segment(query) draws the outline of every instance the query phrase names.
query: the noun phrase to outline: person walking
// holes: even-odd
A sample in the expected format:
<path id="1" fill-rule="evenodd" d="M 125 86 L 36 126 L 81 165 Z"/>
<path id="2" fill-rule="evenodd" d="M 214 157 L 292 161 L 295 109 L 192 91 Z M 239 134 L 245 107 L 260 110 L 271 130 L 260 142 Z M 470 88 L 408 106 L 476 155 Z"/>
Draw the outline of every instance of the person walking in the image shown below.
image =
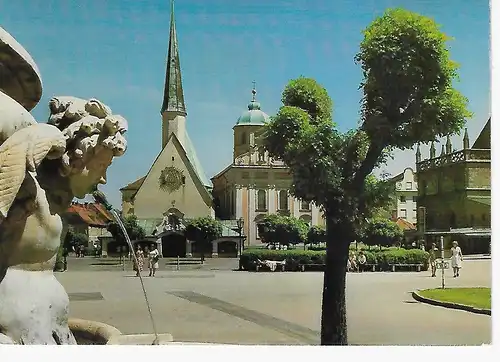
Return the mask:
<path id="1" fill-rule="evenodd" d="M 452 244 L 451 253 L 451 265 L 454 273 L 454 277 L 458 277 L 459 275 L 460 270 L 462 266 L 463 258 L 462 252 L 460 246 L 458 246 L 458 242 L 453 240 Z"/>
<path id="2" fill-rule="evenodd" d="M 151 250 L 148 255 L 149 263 L 149 276 L 155 276 L 156 271 L 159 267 L 159 252 L 156 246 L 157 245 L 152 244 L 151 246 Z"/>
<path id="3" fill-rule="evenodd" d="M 436 262 L 436 254 L 438 250 L 435 243 L 432 243 L 431 247 L 429 250 L 429 265 L 431 269 L 431 277 L 436 277 L 436 271 L 437 267 Z"/>
<path id="4" fill-rule="evenodd" d="M 142 247 L 138 246 L 136 252 L 137 264 L 136 264 L 134 259 L 134 269 L 136 272 L 136 276 L 140 276 L 141 272 L 143 271 L 144 263 L 144 253 L 141 248 Z"/>

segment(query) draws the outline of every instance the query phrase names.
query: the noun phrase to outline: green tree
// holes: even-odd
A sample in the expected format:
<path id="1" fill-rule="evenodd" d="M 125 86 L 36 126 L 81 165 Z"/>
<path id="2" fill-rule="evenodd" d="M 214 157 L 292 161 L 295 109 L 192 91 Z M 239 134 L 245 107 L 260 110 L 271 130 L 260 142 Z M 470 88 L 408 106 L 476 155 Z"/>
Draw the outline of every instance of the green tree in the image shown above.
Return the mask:
<path id="1" fill-rule="evenodd" d="M 399 243 L 403 240 L 404 234 L 403 230 L 394 222 L 388 219 L 382 218 L 371 218 L 368 222 L 366 227 L 364 231 L 364 239 L 363 241 L 366 245 L 373 246 L 377 245 L 381 247 L 386 246 L 392 246 L 397 243 Z"/>
<path id="2" fill-rule="evenodd" d="M 470 114 L 467 110 L 467 99 L 454 89 L 452 83 L 457 77 L 458 64 L 450 60 L 445 36 L 434 21 L 426 17 L 401 9 L 390 9 L 365 29 L 359 52 L 354 59 L 363 70 L 361 113 L 361 120 L 357 129 L 342 133 L 336 129 L 332 119 L 332 102 L 325 89 L 314 80 L 302 77 L 291 81 L 284 89 L 282 97 L 283 106 L 266 126 L 263 135 L 263 144 L 272 157 L 282 159 L 291 170 L 293 180 L 291 192 L 297 198 L 313 202 L 322 207 L 326 218 L 327 245 L 322 306 L 321 345 L 343 345 L 348 344 L 345 297 L 345 276 L 350 243 L 356 238 L 365 219 L 371 217 L 373 211 L 388 202 L 390 191 L 388 184 L 370 176 L 374 169 L 384 163 L 394 148 L 408 149 L 417 143 L 426 143 L 449 134 L 458 133 Z"/>
<path id="3" fill-rule="evenodd" d="M 280 225 L 283 230 L 283 245 L 288 245 L 290 244 L 295 245 L 301 243 L 305 243 L 307 240 L 308 224 L 304 221 L 300 219 L 296 218 L 292 216 L 283 216 L 283 223 Z"/>
<path id="4" fill-rule="evenodd" d="M 326 231 L 324 227 L 322 226 L 313 226 L 309 228 L 307 235 L 306 243 L 309 244 L 316 244 L 325 243 L 326 241 Z"/>
<path id="5" fill-rule="evenodd" d="M 123 218 L 123 223 L 129 237 L 131 241 L 143 239 L 146 234 L 144 229 L 138 224 L 138 218 L 134 215 L 129 215 Z M 112 221 L 107 224 L 107 229 L 111 234 L 116 242 L 120 245 L 127 245 L 126 240 L 121 228 L 116 221 Z"/>
<path id="6" fill-rule="evenodd" d="M 267 215 L 259 221 L 258 225 L 259 236 L 264 243 L 285 245 L 302 243 L 306 241 L 308 226 L 304 221 L 291 216 L 284 216 L 277 214 L 270 214 L 272 215 Z"/>
<path id="7" fill-rule="evenodd" d="M 202 262 L 204 259 L 206 250 L 209 249 L 212 244 L 212 241 L 217 239 L 222 236 L 222 225 L 219 220 L 207 216 L 205 217 L 200 217 L 191 219 L 187 221 L 185 231 L 185 235 L 187 239 L 191 240 L 195 240 L 200 245 L 200 249 L 202 254 Z"/>

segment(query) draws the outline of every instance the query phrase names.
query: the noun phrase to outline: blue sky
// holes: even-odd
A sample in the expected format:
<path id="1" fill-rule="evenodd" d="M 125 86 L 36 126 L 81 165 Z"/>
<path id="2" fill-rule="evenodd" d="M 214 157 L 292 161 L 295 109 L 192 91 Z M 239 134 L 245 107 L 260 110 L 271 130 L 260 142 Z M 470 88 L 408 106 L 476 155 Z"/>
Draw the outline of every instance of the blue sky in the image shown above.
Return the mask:
<path id="1" fill-rule="evenodd" d="M 360 94 L 357 88 L 361 80 L 360 68 L 352 61 L 362 38 L 362 30 L 388 7 L 403 7 L 431 17 L 441 24 L 443 31 L 454 38 L 450 45 L 452 58 L 461 64 L 459 89 L 470 99 L 470 108 L 475 114 L 468 124 L 470 138 L 476 137 L 490 114 L 489 23 L 488 0 L 339 0 L 335 1 L 305 0 L 176 0 L 175 12 L 188 117 L 187 127 L 205 171 L 210 178 L 232 161 L 232 127 L 251 99 L 252 80 L 257 82 L 257 97 L 266 113 L 273 115 L 279 107 L 282 89 L 289 80 L 302 75 L 315 78 L 326 87 L 334 102 L 334 119 L 341 130 L 354 128 L 358 119 Z M 108 184 L 102 188 L 117 207 L 120 203 L 119 188 L 144 175 L 161 149 L 161 109 L 168 41 L 170 4 L 168 0 L 92 0 L 82 1 L 60 0 L 0 0 L 0 25 L 13 35 L 31 54 L 39 67 L 44 85 L 44 96 L 33 112 L 38 121 L 46 121 L 48 100 L 55 95 L 70 95 L 86 98 L 95 97 L 103 101 L 129 121 L 128 148 L 126 155 L 115 160 L 108 173 Z M 414 156 L 411 152 L 397 152 L 385 169 L 392 173 L 399 173 L 405 167 L 414 165 Z M 461 149 L 458 136 L 454 141 L 454 147 Z"/>

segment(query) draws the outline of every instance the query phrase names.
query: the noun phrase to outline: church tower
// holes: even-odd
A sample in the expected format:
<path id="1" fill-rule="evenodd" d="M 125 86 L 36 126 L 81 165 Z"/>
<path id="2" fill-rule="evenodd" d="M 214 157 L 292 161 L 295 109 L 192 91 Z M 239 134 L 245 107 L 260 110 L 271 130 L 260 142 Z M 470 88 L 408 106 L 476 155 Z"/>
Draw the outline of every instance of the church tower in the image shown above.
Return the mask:
<path id="1" fill-rule="evenodd" d="M 259 102 L 256 99 L 257 90 L 253 81 L 252 98 L 247 107 L 248 109 L 238 119 L 236 124 L 233 128 L 234 139 L 233 144 L 233 162 L 238 157 L 244 154 L 248 154 L 250 158 L 256 145 L 256 134 L 262 127 L 265 123 L 269 121 L 269 116 L 261 110 L 261 106 Z"/>
<path id="2" fill-rule="evenodd" d="M 171 133 L 175 133 L 181 144 L 185 145 L 186 119 L 187 115 L 183 92 L 179 54 L 174 15 L 174 2 L 171 0 L 171 13 L 168 54 L 166 61 L 166 72 L 163 102 L 161 110 L 162 122 L 162 150 L 166 145 L 169 137 Z"/>

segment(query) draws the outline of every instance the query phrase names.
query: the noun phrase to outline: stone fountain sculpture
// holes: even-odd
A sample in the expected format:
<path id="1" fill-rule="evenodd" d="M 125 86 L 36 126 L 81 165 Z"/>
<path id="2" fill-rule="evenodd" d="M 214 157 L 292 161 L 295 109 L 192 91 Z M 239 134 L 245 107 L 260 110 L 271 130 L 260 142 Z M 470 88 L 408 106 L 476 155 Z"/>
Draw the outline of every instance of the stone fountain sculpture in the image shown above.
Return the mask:
<path id="1" fill-rule="evenodd" d="M 37 123 L 29 112 L 39 102 L 42 92 L 42 84 L 37 66 L 23 47 L 4 29 L 0 28 L 0 344 L 77 344 L 68 326 L 68 295 L 53 273 L 58 248 L 64 238 L 67 229 L 60 215 L 67 209 L 74 197 L 83 198 L 98 185 L 106 182 L 106 172 L 114 157 L 123 155 L 126 149 L 126 141 L 123 135 L 127 129 L 127 121 L 119 115 L 113 115 L 110 109 L 100 101 L 93 99 L 87 100 L 71 97 L 55 97 L 49 101 L 50 115 L 48 123 Z"/>

